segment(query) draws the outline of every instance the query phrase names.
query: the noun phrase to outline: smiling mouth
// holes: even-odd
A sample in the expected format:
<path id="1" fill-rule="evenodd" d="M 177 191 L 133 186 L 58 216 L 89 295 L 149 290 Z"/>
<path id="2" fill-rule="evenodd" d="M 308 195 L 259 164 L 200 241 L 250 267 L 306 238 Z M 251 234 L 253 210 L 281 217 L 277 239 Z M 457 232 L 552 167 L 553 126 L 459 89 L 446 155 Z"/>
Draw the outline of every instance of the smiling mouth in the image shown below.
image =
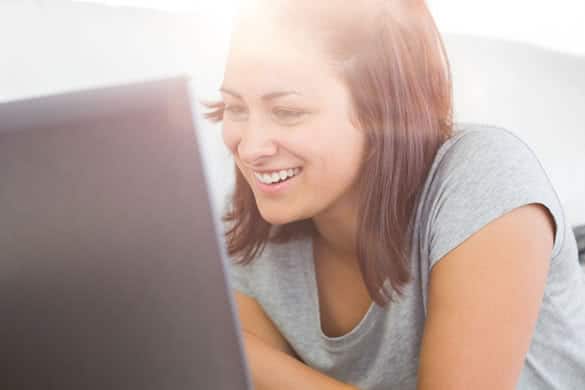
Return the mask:
<path id="1" fill-rule="evenodd" d="M 253 172 L 253 175 L 259 183 L 269 186 L 275 185 L 286 182 L 293 178 L 297 176 L 302 172 L 302 168 L 297 167 L 295 168 L 290 168 L 285 170 L 275 171 L 271 173 Z"/>
<path id="2" fill-rule="evenodd" d="M 285 177 L 284 179 L 280 179 L 272 183 L 267 183 L 263 182 L 261 178 L 254 174 L 254 180 L 255 182 L 254 187 L 263 193 L 272 194 L 281 193 L 279 192 L 286 191 L 290 186 L 292 181 L 294 181 L 290 179 L 294 179 L 301 175 L 304 169 L 299 169 L 293 176 Z"/>
<path id="3" fill-rule="evenodd" d="M 291 176 L 286 177 L 285 179 L 281 179 L 275 182 L 271 183 L 266 183 L 262 182 L 262 184 L 270 186 L 275 186 L 282 183 L 287 182 L 296 177 L 297 177 L 298 173 L 297 175 Z"/>

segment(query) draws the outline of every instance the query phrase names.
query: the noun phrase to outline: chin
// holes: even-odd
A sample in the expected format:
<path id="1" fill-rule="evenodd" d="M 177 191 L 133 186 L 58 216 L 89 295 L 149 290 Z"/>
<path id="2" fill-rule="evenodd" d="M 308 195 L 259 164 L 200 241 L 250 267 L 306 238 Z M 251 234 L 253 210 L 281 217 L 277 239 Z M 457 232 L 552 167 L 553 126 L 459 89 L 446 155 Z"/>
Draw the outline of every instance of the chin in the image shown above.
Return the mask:
<path id="1" fill-rule="evenodd" d="M 282 225 L 296 221 L 299 218 L 296 218 L 292 215 L 290 213 L 284 212 L 281 210 L 270 210 L 270 211 L 259 208 L 260 214 L 265 221 L 273 225 Z"/>
<path id="2" fill-rule="evenodd" d="M 295 221 L 283 215 L 270 214 L 268 215 L 261 214 L 264 220 L 270 224 L 273 225 L 283 225 Z"/>

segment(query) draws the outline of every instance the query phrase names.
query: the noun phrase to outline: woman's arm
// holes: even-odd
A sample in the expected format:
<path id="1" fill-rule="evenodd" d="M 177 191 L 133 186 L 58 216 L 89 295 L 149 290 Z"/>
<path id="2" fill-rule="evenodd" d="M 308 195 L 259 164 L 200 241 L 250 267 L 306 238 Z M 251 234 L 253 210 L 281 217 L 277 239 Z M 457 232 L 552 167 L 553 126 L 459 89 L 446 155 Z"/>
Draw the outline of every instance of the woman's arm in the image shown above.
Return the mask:
<path id="1" fill-rule="evenodd" d="M 243 331 L 244 342 L 247 359 L 251 372 L 255 390 L 356 390 L 360 389 L 351 385 L 340 382 L 317 371 L 311 368 L 289 355 L 281 351 L 271 347 L 254 335 Z"/>
<path id="2" fill-rule="evenodd" d="M 512 390 L 517 385 L 534 330 L 543 296 L 554 241 L 555 224 L 548 211 L 541 205 L 530 204 L 513 210 L 488 224 L 446 255 L 432 270 L 430 280 L 428 313 L 421 346 L 420 363 L 418 373 L 418 390 L 489 390 L 495 389 Z"/>

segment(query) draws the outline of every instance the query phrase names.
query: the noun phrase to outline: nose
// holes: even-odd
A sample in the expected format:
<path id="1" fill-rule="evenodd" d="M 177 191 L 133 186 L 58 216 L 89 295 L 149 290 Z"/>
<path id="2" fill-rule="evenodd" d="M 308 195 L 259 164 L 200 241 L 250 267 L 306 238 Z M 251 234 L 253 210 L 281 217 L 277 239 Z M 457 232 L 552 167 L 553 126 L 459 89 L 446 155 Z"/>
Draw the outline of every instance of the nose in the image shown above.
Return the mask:
<path id="1" fill-rule="evenodd" d="M 278 150 L 277 144 L 274 139 L 270 136 L 269 132 L 261 129 L 249 129 L 242 131 L 240 142 L 237 146 L 238 155 L 242 161 L 249 165 L 257 165 L 258 162 L 268 157 L 274 156 Z"/>

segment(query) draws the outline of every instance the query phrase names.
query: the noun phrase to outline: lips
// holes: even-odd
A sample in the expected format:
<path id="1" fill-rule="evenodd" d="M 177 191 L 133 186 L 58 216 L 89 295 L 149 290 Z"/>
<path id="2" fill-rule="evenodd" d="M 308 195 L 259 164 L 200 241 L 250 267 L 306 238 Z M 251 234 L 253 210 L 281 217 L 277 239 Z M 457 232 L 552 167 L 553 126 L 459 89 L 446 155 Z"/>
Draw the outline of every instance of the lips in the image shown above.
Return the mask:
<path id="1" fill-rule="evenodd" d="M 283 181 L 280 181 L 273 184 L 268 184 L 264 183 L 254 174 L 254 180 L 256 184 L 256 188 L 257 188 L 261 191 L 266 194 L 272 195 L 284 193 L 295 181 L 302 173 L 302 168 L 297 174 Z"/>
<path id="2" fill-rule="evenodd" d="M 263 173 L 258 171 L 253 172 L 255 177 L 261 182 L 268 185 L 274 184 L 279 182 L 283 182 L 289 179 L 289 178 L 297 176 L 301 171 L 302 169 L 298 167 L 294 168 L 290 168 L 277 171 L 272 171 L 267 173 Z"/>

